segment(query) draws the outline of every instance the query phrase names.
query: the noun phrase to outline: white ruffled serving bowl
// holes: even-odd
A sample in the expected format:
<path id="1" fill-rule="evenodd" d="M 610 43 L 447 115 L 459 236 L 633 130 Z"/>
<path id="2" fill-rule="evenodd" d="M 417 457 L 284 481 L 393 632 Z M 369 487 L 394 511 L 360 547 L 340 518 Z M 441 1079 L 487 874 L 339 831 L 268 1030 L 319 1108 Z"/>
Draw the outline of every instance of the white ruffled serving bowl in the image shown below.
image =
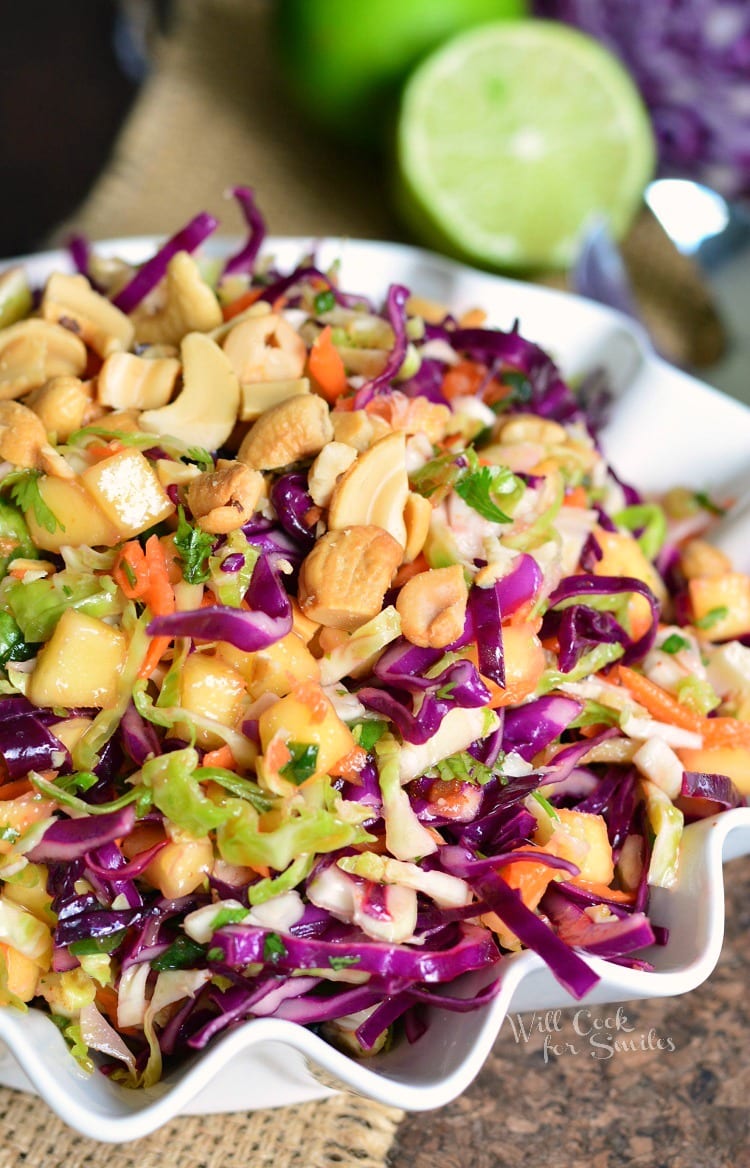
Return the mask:
<path id="1" fill-rule="evenodd" d="M 479 1072 L 509 1011 L 543 1010 L 575 1004 L 535 954 L 523 953 L 505 960 L 501 993 L 487 1006 L 465 1015 L 435 1010 L 428 1032 L 413 1045 L 404 1044 L 366 1061 L 356 1061 L 294 1023 L 265 1017 L 238 1026 L 149 1090 L 122 1089 L 97 1072 L 87 1076 L 72 1059 L 55 1025 L 41 1012 L 0 1011 L 0 1084 L 36 1091 L 67 1123 L 92 1139 L 123 1143 L 147 1134 L 181 1112 L 204 1113 L 282 1106 L 322 1097 L 336 1090 L 351 1090 L 398 1107 L 421 1111 L 441 1106 L 459 1095 Z M 602 443 L 616 470 L 648 494 L 682 483 L 696 490 L 729 485 L 738 489 L 750 476 L 750 410 L 667 365 L 655 355 L 641 328 L 621 315 L 571 295 L 488 275 L 418 249 L 395 244 L 339 239 L 269 239 L 264 247 L 285 271 L 314 248 L 321 268 L 339 259 L 341 288 L 382 298 L 390 282 L 403 283 L 420 295 L 449 305 L 457 314 L 475 306 L 487 310 L 490 324 L 507 329 L 519 318 L 521 333 L 551 351 L 567 378 L 578 378 L 599 365 L 605 369 L 617 397 Z M 654 890 L 651 913 L 654 923 L 669 927 L 669 943 L 646 954 L 656 971 L 644 972 L 590 959 L 601 978 L 586 1003 L 608 1003 L 683 994 L 707 979 L 719 958 L 724 930 L 723 862 L 750 852 L 750 808 L 731 811 L 686 828 L 678 882 L 670 890 Z M 157 240 L 140 238 L 96 244 L 100 252 L 139 261 L 153 253 Z M 71 269 L 67 253 L 49 252 L 24 260 L 33 280 L 42 282 L 50 271 Z M 205 250 L 226 254 L 229 242 L 219 240 Z"/>

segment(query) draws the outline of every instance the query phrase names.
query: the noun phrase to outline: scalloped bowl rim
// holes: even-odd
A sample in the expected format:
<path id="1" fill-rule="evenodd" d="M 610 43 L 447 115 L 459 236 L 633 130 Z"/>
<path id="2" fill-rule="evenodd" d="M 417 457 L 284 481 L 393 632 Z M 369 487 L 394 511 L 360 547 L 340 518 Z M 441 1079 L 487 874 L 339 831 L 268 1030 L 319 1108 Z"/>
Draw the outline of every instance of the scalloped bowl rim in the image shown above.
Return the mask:
<path id="1" fill-rule="evenodd" d="M 488 1006 L 464 1016 L 437 1011 L 432 1025 L 420 1042 L 365 1061 L 354 1060 L 298 1024 L 272 1018 L 254 1019 L 237 1027 L 155 1087 L 133 1093 L 98 1075 L 86 1076 L 72 1060 L 56 1027 L 41 1011 L 0 1008 L 0 1037 L 11 1057 L 0 1056 L 0 1083 L 35 1091 L 73 1128 L 99 1141 L 124 1142 L 149 1134 L 181 1112 L 204 1113 L 289 1105 L 347 1089 L 395 1107 L 426 1111 L 446 1104 L 464 1091 L 481 1069 L 509 1011 L 576 1005 L 536 955 L 526 952 L 506 959 L 500 993 Z M 569 377 L 600 363 L 606 368 L 616 391 L 613 419 L 605 433 L 605 446 L 616 467 L 653 492 L 682 480 L 705 487 L 737 481 L 746 473 L 744 453 L 750 446 L 750 410 L 666 364 L 654 354 L 641 327 L 613 311 L 567 293 L 495 276 L 408 245 L 349 239 L 312 240 L 308 238 L 269 238 L 263 249 L 290 265 L 314 248 L 322 267 L 340 257 L 343 288 L 382 296 L 389 281 L 405 283 L 418 295 L 450 304 L 457 312 L 476 306 L 488 309 L 490 323 L 507 329 L 518 315 L 522 332 L 552 351 Z M 724 930 L 723 860 L 750 852 L 750 808 L 733 810 L 688 827 L 678 881 L 674 889 L 655 891 L 652 916 L 671 930 L 669 945 L 651 952 L 656 972 L 633 970 L 590 959 L 602 979 L 585 1002 L 614 1002 L 682 994 L 698 986 L 711 974 L 720 954 Z M 96 243 L 97 251 L 137 261 L 151 255 L 160 238 L 145 236 Z M 39 281 L 52 269 L 71 270 L 67 252 L 53 251 L 9 261 L 3 267 L 23 262 Z M 205 245 L 206 255 L 226 255 L 234 241 L 220 238 Z M 723 433 L 720 453 L 704 440 L 709 422 L 715 434 L 717 421 Z M 679 443 L 664 448 L 664 436 L 673 432 L 675 416 L 680 418 Z"/>

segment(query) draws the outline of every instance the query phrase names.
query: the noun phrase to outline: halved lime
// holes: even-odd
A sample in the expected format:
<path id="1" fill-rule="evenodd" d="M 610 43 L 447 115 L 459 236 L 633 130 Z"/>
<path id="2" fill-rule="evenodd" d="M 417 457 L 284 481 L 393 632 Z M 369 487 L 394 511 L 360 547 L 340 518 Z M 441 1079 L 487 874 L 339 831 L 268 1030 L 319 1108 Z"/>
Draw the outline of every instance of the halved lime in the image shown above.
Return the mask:
<path id="1" fill-rule="evenodd" d="M 564 25 L 543 21 L 518 21 L 484 25 L 453 38 L 424 61 L 407 84 L 400 112 L 397 137 L 397 169 L 401 207 L 412 227 L 425 242 L 489 268 L 521 269 L 562 268 L 573 262 L 584 230 L 595 216 L 605 216 L 615 237 L 620 237 L 628 227 L 653 168 L 655 155 L 650 120 L 635 86 L 619 61 L 590 37 Z"/>

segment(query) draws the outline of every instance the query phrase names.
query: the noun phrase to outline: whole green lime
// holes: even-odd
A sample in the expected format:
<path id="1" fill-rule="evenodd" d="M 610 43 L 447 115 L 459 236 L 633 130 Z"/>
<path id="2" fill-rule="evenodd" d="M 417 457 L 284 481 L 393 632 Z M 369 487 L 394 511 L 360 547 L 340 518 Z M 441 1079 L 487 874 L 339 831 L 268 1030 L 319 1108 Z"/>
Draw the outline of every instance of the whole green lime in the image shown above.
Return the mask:
<path id="1" fill-rule="evenodd" d="M 339 0 L 275 0 L 273 24 L 275 50 L 290 91 L 305 112 L 322 127 L 350 142 L 371 143 L 382 139 L 394 109 L 399 87 L 415 63 L 453 34 L 483 22 L 523 16 L 528 8 L 525 0 Z"/>

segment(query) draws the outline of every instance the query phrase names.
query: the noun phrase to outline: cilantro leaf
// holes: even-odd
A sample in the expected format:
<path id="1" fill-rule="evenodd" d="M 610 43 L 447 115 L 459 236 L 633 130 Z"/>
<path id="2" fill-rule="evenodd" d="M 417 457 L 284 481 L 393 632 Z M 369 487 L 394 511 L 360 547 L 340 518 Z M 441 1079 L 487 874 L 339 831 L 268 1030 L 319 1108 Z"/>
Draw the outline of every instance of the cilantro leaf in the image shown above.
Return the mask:
<path id="1" fill-rule="evenodd" d="M 517 479 L 508 468 L 499 466 L 480 466 L 475 470 L 465 474 L 455 483 L 454 489 L 467 504 L 488 520 L 501 523 L 511 522 L 511 518 L 499 508 L 494 500 L 493 495 L 508 495 L 516 491 Z"/>
<path id="2" fill-rule="evenodd" d="M 52 534 L 59 527 L 61 531 L 65 531 L 65 526 L 54 514 L 43 499 L 39 487 L 38 481 L 42 472 L 34 470 L 20 470 L 12 472 L 6 476 L 2 483 L 3 488 L 8 487 L 12 501 L 23 512 L 32 511 L 38 525 Z"/>
<path id="3" fill-rule="evenodd" d="M 312 776 L 316 772 L 319 749 L 318 744 L 312 744 L 292 742 L 287 742 L 287 747 L 291 755 L 291 759 L 281 767 L 279 773 L 290 782 L 299 785 Z"/>
<path id="4" fill-rule="evenodd" d="M 362 958 L 358 955 L 342 955 L 340 956 L 330 956 L 328 959 L 329 966 L 332 970 L 337 971 L 359 964 Z"/>
<path id="5" fill-rule="evenodd" d="M 182 561 L 184 579 L 191 584 L 205 583 L 210 577 L 207 561 L 212 551 L 215 540 L 214 536 L 191 525 L 185 517 L 184 509 L 180 506 L 178 510 L 178 525 L 174 540 L 175 545 Z"/>
<path id="6" fill-rule="evenodd" d="M 351 729 L 356 743 L 364 750 L 368 752 L 372 750 L 374 746 L 380 739 L 389 727 L 386 721 L 378 719 L 369 719 L 358 723 Z"/>
<path id="7" fill-rule="evenodd" d="M 152 969 L 159 971 L 190 968 L 196 965 L 205 955 L 205 948 L 189 936 L 181 934 L 175 940 L 165 951 L 151 960 L 150 964 Z"/>
<path id="8" fill-rule="evenodd" d="M 205 449 L 199 446 L 189 447 L 184 457 L 188 461 L 197 464 L 203 472 L 214 470 L 214 460 L 211 454 Z"/>
<path id="9" fill-rule="evenodd" d="M 694 493 L 694 499 L 699 506 L 710 513 L 719 516 L 723 516 L 726 512 L 727 508 L 721 506 L 715 503 L 706 492 L 699 491 Z"/>
<path id="10" fill-rule="evenodd" d="M 314 303 L 314 310 L 317 315 L 321 315 L 332 310 L 336 304 L 336 300 L 334 292 L 330 289 L 326 289 L 315 296 Z"/>
<path id="11" fill-rule="evenodd" d="M 263 961 L 275 964 L 281 959 L 287 956 L 287 949 L 278 933 L 270 932 L 264 940 Z"/>

